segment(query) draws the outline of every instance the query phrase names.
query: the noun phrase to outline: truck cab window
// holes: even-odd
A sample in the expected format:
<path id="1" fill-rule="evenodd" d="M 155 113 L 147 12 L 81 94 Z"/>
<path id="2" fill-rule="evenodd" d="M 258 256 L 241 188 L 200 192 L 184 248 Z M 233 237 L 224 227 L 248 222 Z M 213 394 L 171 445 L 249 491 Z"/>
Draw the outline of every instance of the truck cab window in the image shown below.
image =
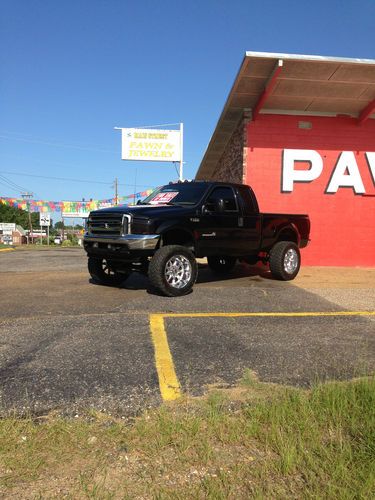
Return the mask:
<path id="1" fill-rule="evenodd" d="M 220 199 L 224 199 L 225 211 L 231 211 L 229 212 L 237 211 L 237 205 L 233 190 L 229 187 L 222 187 L 220 186 L 213 189 L 213 190 L 209 195 L 206 201 L 206 204 L 211 207 L 215 206 L 216 201 Z"/>
<path id="2" fill-rule="evenodd" d="M 239 201 L 242 207 L 244 215 L 251 215 L 258 212 L 258 208 L 255 203 L 250 193 L 250 191 L 248 187 L 244 186 L 239 186 L 238 189 L 239 197 Z"/>

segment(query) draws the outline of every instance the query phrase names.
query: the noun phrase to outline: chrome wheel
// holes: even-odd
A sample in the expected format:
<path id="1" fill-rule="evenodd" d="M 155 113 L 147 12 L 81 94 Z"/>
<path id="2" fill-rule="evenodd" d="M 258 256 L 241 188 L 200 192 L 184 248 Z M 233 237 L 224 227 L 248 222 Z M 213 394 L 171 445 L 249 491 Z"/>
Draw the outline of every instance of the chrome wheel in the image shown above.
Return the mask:
<path id="1" fill-rule="evenodd" d="M 291 275 L 295 272 L 299 264 L 299 258 L 297 253 L 295 249 L 291 248 L 285 253 L 284 260 L 284 264 L 283 262 L 285 272 Z"/>
<path id="2" fill-rule="evenodd" d="M 289 241 L 278 241 L 272 248 L 270 252 L 269 259 L 270 269 L 273 276 L 277 279 L 288 281 L 294 279 L 297 275 L 300 269 L 301 259 L 299 249 L 296 243 Z"/>
<path id="3" fill-rule="evenodd" d="M 169 297 L 176 297 L 184 295 L 192 291 L 193 286 L 196 280 L 198 272 L 198 266 L 194 254 L 187 248 L 180 245 L 166 245 L 157 250 L 151 260 L 148 267 L 148 274 L 152 287 L 158 292 Z"/>
<path id="4" fill-rule="evenodd" d="M 169 286 L 174 288 L 179 289 L 183 288 L 188 285 L 191 280 L 192 274 L 192 269 L 191 264 L 188 258 L 183 255 L 174 255 L 166 262 L 165 269 L 165 278 Z"/>

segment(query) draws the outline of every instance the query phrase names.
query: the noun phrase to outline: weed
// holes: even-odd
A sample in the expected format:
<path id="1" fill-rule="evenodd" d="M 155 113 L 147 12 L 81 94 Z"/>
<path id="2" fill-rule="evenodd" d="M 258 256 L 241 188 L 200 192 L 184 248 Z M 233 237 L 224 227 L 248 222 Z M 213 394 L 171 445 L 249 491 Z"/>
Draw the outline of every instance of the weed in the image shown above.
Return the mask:
<path id="1" fill-rule="evenodd" d="M 318 383 L 310 391 L 259 383 L 249 371 L 244 376 L 240 404 L 233 407 L 232 392 L 213 391 L 205 399 L 167 405 L 143 415 L 130 424 L 115 420 L 102 414 L 91 413 L 89 420 L 79 419 L 69 420 L 53 416 L 38 424 L 30 418 L 24 419 L 9 418 L 0 421 L 0 496 L 19 498 L 58 497 L 63 495 L 73 498 L 151 498 L 160 499 L 213 498 L 373 498 L 375 494 L 375 377 L 368 377 L 344 383 Z"/>

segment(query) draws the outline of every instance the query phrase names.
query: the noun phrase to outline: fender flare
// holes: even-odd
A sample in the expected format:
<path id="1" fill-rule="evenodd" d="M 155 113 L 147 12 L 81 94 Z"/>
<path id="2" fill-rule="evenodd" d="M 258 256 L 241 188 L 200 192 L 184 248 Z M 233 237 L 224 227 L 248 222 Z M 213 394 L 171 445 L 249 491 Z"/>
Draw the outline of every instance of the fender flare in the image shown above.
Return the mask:
<path id="1" fill-rule="evenodd" d="M 195 246 L 196 240 L 192 231 L 181 225 L 179 221 L 173 220 L 169 221 L 167 221 L 163 222 L 158 228 L 156 233 L 160 235 L 159 246 L 159 247 L 162 246 L 163 235 L 164 235 L 169 232 L 171 232 L 175 230 L 183 233 L 186 234 L 193 243 L 195 248 Z"/>
<path id="2" fill-rule="evenodd" d="M 297 227 L 294 223 L 287 223 L 280 228 L 275 236 L 275 243 L 279 241 L 283 241 L 279 238 L 283 235 L 283 233 L 291 232 L 295 235 L 297 239 L 296 243 L 299 248 L 301 240 L 301 236 Z"/>

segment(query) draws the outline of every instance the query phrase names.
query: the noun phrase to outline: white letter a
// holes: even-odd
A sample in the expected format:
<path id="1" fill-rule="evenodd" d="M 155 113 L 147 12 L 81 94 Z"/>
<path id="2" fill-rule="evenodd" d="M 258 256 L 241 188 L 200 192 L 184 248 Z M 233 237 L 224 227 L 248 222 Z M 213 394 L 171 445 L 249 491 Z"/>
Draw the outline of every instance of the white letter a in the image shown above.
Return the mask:
<path id="1" fill-rule="evenodd" d="M 330 181 L 326 190 L 326 193 L 336 193 L 340 187 L 351 187 L 357 195 L 365 193 L 365 189 L 354 154 L 353 152 L 346 151 L 341 154 L 334 170 Z"/>

